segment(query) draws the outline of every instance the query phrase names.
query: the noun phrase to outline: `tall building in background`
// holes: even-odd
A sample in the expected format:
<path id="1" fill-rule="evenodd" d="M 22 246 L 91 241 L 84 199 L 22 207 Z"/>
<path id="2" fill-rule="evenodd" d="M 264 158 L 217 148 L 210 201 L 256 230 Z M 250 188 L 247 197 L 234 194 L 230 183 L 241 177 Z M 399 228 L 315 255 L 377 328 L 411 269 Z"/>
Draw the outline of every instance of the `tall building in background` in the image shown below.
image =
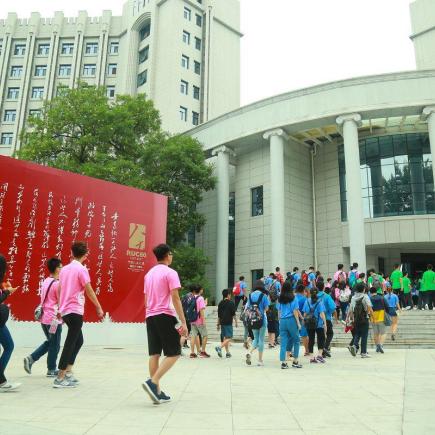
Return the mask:
<path id="1" fill-rule="evenodd" d="M 129 0 L 124 6 L 122 16 L 112 16 L 111 11 L 104 11 L 101 17 L 93 18 L 83 11 L 75 18 L 65 18 L 62 12 L 56 12 L 53 18 L 41 18 L 40 13 L 32 13 L 30 19 L 19 19 L 15 13 L 10 13 L 6 19 L 0 21 L 0 155 L 10 155 L 20 147 L 19 134 L 25 126 L 28 116 L 38 114 L 44 101 L 52 99 L 64 87 L 75 87 L 80 79 L 92 85 L 106 85 L 108 98 L 114 98 L 118 94 L 145 94 L 153 100 L 162 117 L 163 128 L 173 133 L 182 132 L 240 106 L 240 0 Z"/>

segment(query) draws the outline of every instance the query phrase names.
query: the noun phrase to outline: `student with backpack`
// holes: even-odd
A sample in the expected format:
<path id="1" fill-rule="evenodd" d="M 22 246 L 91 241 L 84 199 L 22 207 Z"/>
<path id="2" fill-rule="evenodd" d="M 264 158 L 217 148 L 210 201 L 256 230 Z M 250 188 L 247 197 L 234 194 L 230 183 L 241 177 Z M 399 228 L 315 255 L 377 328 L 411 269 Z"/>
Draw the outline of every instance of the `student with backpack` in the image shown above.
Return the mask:
<path id="1" fill-rule="evenodd" d="M 325 313 L 325 309 L 323 303 L 319 298 L 317 289 L 313 288 L 310 291 L 310 298 L 306 301 L 303 309 L 305 326 L 308 332 L 309 342 L 308 346 L 310 355 L 313 355 L 316 334 L 317 336 L 317 341 L 318 353 L 317 358 L 313 356 L 310 360 L 310 363 L 326 363 L 325 359 L 323 358 L 323 354 L 327 329 Z"/>
<path id="2" fill-rule="evenodd" d="M 377 293 L 379 294 L 383 294 L 383 285 L 384 281 L 383 277 L 379 274 L 376 273 L 374 269 L 370 269 L 368 272 L 369 276 L 367 282 L 367 284 L 369 288 L 374 287 L 377 289 Z"/>
<path id="3" fill-rule="evenodd" d="M 353 266 L 352 264 L 351 269 L 348 276 L 348 284 L 351 290 L 353 288 L 357 282 L 358 278 L 359 278 L 358 263 L 353 263 Z"/>
<path id="4" fill-rule="evenodd" d="M 267 327 L 267 319 L 266 312 L 268 309 L 270 303 L 264 288 L 263 282 L 259 279 L 255 284 L 254 291 L 250 293 L 246 307 L 245 312 L 246 321 L 248 326 L 253 332 L 254 340 L 246 356 L 246 364 L 251 365 L 252 353 L 258 349 L 258 366 L 264 366 L 263 360 L 264 344 L 264 340 Z"/>
<path id="5" fill-rule="evenodd" d="M 198 354 L 194 353 L 194 348 L 196 340 L 199 335 L 201 336 L 201 349 L 199 353 L 199 357 L 204 358 L 208 358 L 211 356 L 206 352 L 206 348 L 208 335 L 205 319 L 205 313 L 206 303 L 204 297 L 202 296 L 203 292 L 202 286 L 194 284 L 189 287 L 194 298 L 191 299 L 187 308 L 187 313 L 189 321 L 191 325 L 191 351 L 190 358 L 197 358 Z"/>
<path id="6" fill-rule="evenodd" d="M 385 326 L 386 317 L 385 313 L 387 306 L 383 296 L 378 294 L 376 288 L 372 287 L 370 290 L 370 298 L 372 305 L 373 311 L 372 322 L 372 326 L 373 336 L 376 347 L 376 352 L 384 354 L 383 343 L 384 345 L 385 334 L 386 324 Z"/>
<path id="7" fill-rule="evenodd" d="M 305 293 L 305 288 L 303 284 L 298 284 L 296 291 L 296 298 L 298 302 L 298 306 L 300 314 L 300 318 L 301 326 L 299 333 L 300 337 L 301 337 L 305 352 L 304 356 L 309 356 L 308 341 L 308 333 L 304 323 L 302 313 L 303 313 L 303 309 L 307 300 Z"/>
<path id="8" fill-rule="evenodd" d="M 235 323 L 236 328 L 237 326 L 236 309 L 234 304 L 231 300 L 231 295 L 229 289 L 224 289 L 222 292 L 223 300 L 219 303 L 218 308 L 218 317 L 217 330 L 221 329 L 221 342 L 220 346 L 216 346 L 215 349 L 219 357 L 222 358 L 222 349 L 226 349 L 226 358 L 231 358 L 231 354 L 229 351 L 229 345 L 233 336 L 233 320 Z"/>
<path id="9" fill-rule="evenodd" d="M 413 301 L 412 303 L 411 292 L 411 280 L 409 279 L 409 275 L 407 271 L 404 271 L 403 274 L 402 282 L 403 286 L 403 301 L 405 309 L 408 310 L 412 309 Z"/>
<path id="10" fill-rule="evenodd" d="M 285 282 L 282 289 L 277 305 L 279 316 L 279 324 L 281 340 L 280 349 L 280 353 L 281 369 L 288 369 L 289 367 L 286 361 L 286 352 L 290 351 L 293 356 L 292 368 L 302 368 L 302 365 L 298 361 L 300 343 L 299 330 L 301 329 L 300 318 L 299 305 L 292 288 L 291 283 Z"/>
<path id="11" fill-rule="evenodd" d="M 276 301 L 271 299 L 268 311 L 267 312 L 267 317 L 268 339 L 268 345 L 269 349 L 275 348 L 275 342 L 279 327 L 277 305 Z"/>
<path id="12" fill-rule="evenodd" d="M 312 266 L 310 266 L 307 278 L 308 283 L 307 286 L 310 289 L 315 288 L 316 281 L 316 277 L 315 268 Z"/>
<path id="13" fill-rule="evenodd" d="M 333 330 L 332 317 L 334 317 L 336 323 L 338 323 L 337 316 L 335 308 L 335 303 L 330 294 L 331 288 L 324 288 L 324 283 L 322 282 L 317 283 L 318 297 L 322 302 L 325 308 L 325 312 L 326 322 L 327 327 L 325 344 L 322 356 L 330 358 L 331 354 L 330 347 L 334 334 Z"/>
<path id="14" fill-rule="evenodd" d="M 369 358 L 367 351 L 367 344 L 369 328 L 369 318 L 372 318 L 373 314 L 372 305 L 370 299 L 366 293 L 366 286 L 362 282 L 355 285 L 355 292 L 350 302 L 349 315 L 353 324 L 354 332 L 354 337 L 352 346 L 349 349 L 352 355 L 352 356 L 356 356 L 357 350 L 361 339 L 361 358 Z"/>
<path id="15" fill-rule="evenodd" d="M 296 290 L 297 286 L 301 283 L 301 274 L 299 273 L 299 269 L 298 267 L 294 267 L 291 276 L 291 281 L 293 290 Z"/>
<path id="16" fill-rule="evenodd" d="M 343 271 L 343 264 L 338 264 L 337 269 L 337 270 L 334 274 L 334 281 L 336 281 L 340 284 L 342 282 L 347 283 L 347 277 L 346 272 Z"/>
<path id="17" fill-rule="evenodd" d="M 244 276 L 240 276 L 238 281 L 234 284 L 233 291 L 233 293 L 235 301 L 235 307 L 236 311 L 237 311 L 239 303 L 244 300 L 245 296 L 246 298 L 246 293 L 247 285 L 245 281 L 245 277 Z"/>
<path id="18" fill-rule="evenodd" d="M 388 314 L 390 315 L 392 323 L 391 324 L 391 339 L 395 342 L 395 337 L 398 325 L 398 316 L 397 311 L 400 310 L 399 297 L 393 292 L 390 286 L 387 293 L 384 297 L 387 305 Z"/>
<path id="19" fill-rule="evenodd" d="M 344 281 L 338 282 L 338 286 L 335 291 L 335 295 L 336 299 L 339 303 L 341 314 L 341 321 L 343 324 L 345 323 L 347 311 L 351 297 L 351 291 L 350 289 Z"/>

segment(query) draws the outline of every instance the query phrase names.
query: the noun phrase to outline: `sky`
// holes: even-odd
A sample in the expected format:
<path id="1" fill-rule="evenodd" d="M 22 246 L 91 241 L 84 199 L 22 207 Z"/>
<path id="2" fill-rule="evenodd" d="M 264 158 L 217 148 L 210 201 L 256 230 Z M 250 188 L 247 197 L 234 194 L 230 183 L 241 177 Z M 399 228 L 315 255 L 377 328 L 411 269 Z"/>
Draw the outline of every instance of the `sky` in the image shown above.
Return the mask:
<path id="1" fill-rule="evenodd" d="M 241 30 L 244 35 L 241 41 L 241 104 L 243 105 L 278 94 L 322 83 L 353 77 L 415 69 L 413 45 L 409 38 L 411 31 L 409 8 L 410 0 L 241 0 Z M 38 11 L 45 17 L 51 17 L 55 10 L 63 10 L 66 16 L 76 16 L 78 10 L 87 10 L 90 16 L 99 16 L 104 9 L 111 9 L 115 15 L 121 15 L 123 0 L 33 0 L 16 0 L 12 2 L 1 0 L 0 5 L 0 18 L 5 18 L 8 12 L 16 12 L 20 18 L 27 18 L 32 11 Z"/>

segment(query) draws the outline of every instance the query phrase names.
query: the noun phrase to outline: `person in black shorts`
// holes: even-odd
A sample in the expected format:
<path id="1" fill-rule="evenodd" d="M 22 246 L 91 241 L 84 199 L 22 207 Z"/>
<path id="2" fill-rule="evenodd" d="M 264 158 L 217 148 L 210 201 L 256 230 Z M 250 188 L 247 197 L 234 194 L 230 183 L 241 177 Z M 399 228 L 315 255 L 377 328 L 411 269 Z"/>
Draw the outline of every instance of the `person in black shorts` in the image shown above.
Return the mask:
<path id="1" fill-rule="evenodd" d="M 235 321 L 235 325 L 237 328 L 236 308 L 234 303 L 231 299 L 231 289 L 224 289 L 222 292 L 223 300 L 219 303 L 218 308 L 218 317 L 217 330 L 221 329 L 221 345 L 216 347 L 215 349 L 219 357 L 222 358 L 222 349 L 225 348 L 226 352 L 226 358 L 231 358 L 231 354 L 229 351 L 229 345 L 233 336 L 233 320 Z"/>
<path id="2" fill-rule="evenodd" d="M 144 283 L 145 303 L 149 357 L 149 368 L 150 378 L 142 384 L 144 389 L 156 405 L 171 400 L 160 388 L 160 380 L 172 367 L 181 355 L 180 335 L 187 336 L 187 326 L 179 294 L 181 286 L 177 272 L 169 267 L 172 262 L 173 255 L 168 245 L 162 244 L 152 249 L 158 262 L 146 275 Z M 176 330 L 177 322 L 176 314 L 180 320 L 181 324 Z M 165 358 L 160 362 L 162 351 Z"/>

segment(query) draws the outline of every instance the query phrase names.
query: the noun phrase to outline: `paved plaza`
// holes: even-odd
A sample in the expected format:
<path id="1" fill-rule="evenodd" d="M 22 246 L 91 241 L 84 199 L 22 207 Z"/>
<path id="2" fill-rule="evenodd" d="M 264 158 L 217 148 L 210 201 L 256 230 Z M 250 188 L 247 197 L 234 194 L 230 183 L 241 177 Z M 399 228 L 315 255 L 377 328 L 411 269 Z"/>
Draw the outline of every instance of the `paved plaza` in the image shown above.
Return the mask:
<path id="1" fill-rule="evenodd" d="M 163 389 L 173 397 L 173 402 L 156 406 L 151 404 L 140 383 L 145 379 L 147 361 L 143 347 L 135 346 L 122 349 L 95 347 L 85 347 L 79 357 L 76 374 L 81 383 L 78 388 L 70 390 L 56 390 L 51 387 L 51 381 L 45 377 L 45 360 L 34 364 L 32 376 L 27 375 L 22 368 L 22 359 L 31 349 L 16 348 L 7 373 L 11 379 L 24 383 L 20 392 L 0 395 L 0 434 L 28 435 L 83 434 L 95 435 L 126 434 L 222 435 L 231 434 L 261 435 L 300 434 L 435 434 L 435 350 L 387 350 L 383 356 L 372 353 L 372 359 L 352 358 L 346 349 L 334 349 L 334 357 L 324 365 L 309 365 L 307 358 L 302 358 L 304 369 L 280 370 L 278 363 L 278 350 L 265 351 L 265 367 L 246 366 L 243 360 L 244 353 L 240 343 L 232 347 L 233 358 L 219 360 L 214 353 L 209 360 L 183 358 L 164 380 Z"/>

